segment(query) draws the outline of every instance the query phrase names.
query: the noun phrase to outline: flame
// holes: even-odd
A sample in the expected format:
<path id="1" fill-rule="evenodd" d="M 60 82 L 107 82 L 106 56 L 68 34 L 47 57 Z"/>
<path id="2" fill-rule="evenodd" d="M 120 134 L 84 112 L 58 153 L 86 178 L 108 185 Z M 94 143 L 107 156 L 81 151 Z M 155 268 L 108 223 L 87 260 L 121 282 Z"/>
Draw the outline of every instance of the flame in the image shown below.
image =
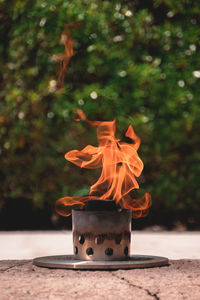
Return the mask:
<path id="1" fill-rule="evenodd" d="M 66 25 L 66 29 L 62 32 L 60 42 L 64 45 L 65 49 L 64 54 L 57 53 L 51 56 L 50 57 L 51 60 L 57 62 L 61 63 L 60 64 L 58 71 L 58 75 L 57 84 L 60 89 L 61 92 L 64 86 L 64 81 L 66 74 L 67 76 L 68 69 L 68 65 L 71 58 L 74 54 L 74 43 L 70 32 L 69 29 L 74 29 L 83 25 L 82 24 L 80 21 L 79 23 L 69 24 Z"/>
<path id="2" fill-rule="evenodd" d="M 133 143 L 128 143 L 121 141 L 115 137 L 116 125 L 116 120 L 106 122 L 102 121 L 88 121 L 82 110 L 77 110 L 79 118 L 75 120 L 83 120 L 92 126 L 96 126 L 97 128 L 98 148 L 90 145 L 81 150 L 72 150 L 64 155 L 67 160 L 80 167 L 90 169 L 103 168 L 100 177 L 95 184 L 90 187 L 90 191 L 88 196 L 78 197 L 67 197 L 61 198 L 56 201 L 56 210 L 60 215 L 69 216 L 72 210 L 77 208 L 82 209 L 87 201 L 90 199 L 97 200 L 103 200 L 110 199 L 115 200 L 116 204 L 123 208 L 132 210 L 133 217 L 137 218 L 146 215 L 149 207 L 151 206 L 151 197 L 147 192 L 139 199 L 131 196 L 135 190 L 139 189 L 139 185 L 136 178 L 140 176 L 143 169 L 143 163 L 139 157 L 137 151 L 140 145 L 140 138 L 135 133 L 131 125 L 128 128 L 125 135 Z"/>

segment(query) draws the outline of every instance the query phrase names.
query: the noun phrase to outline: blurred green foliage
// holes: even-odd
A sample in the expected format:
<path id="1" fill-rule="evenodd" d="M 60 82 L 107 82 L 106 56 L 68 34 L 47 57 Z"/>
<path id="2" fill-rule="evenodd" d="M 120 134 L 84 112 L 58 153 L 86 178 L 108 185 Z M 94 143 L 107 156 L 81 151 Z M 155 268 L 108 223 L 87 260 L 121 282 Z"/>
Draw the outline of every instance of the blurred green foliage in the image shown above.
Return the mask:
<path id="1" fill-rule="evenodd" d="M 139 153 L 145 164 L 144 175 L 146 180 L 141 186 L 142 190 L 152 193 L 153 206 L 149 214 L 156 223 L 180 221 L 187 225 L 199 225 L 200 205 L 200 190 L 198 186 L 200 170 L 200 122 L 199 118 L 200 114 L 200 58 L 199 54 L 200 18 L 200 2 L 190 0 L 177 1 L 169 0 L 102 1 L 96 0 L 38 0 L 34 1 L 12 0 L 8 1 L 0 0 L 0 54 L 0 78 L 1 82 L 0 99 L 0 204 L 2 208 L 7 199 L 27 198 L 32 200 L 34 206 L 45 207 L 61 196 L 87 194 L 88 187 L 97 180 L 98 172 L 82 170 L 65 161 L 64 154 L 71 149 L 80 149 L 88 144 L 96 144 L 96 134 L 94 129 L 87 128 L 85 124 L 73 122 L 76 109 L 81 107 L 90 120 L 108 120 L 117 119 L 117 131 L 119 138 L 124 132 L 131 123 L 142 140 Z M 55 88 L 56 66 L 49 58 L 49 54 L 64 53 L 64 48 L 60 41 L 60 35 L 66 25 L 82 21 L 83 27 L 71 31 L 75 44 L 75 54 L 70 62 L 64 90 L 60 95 Z"/>

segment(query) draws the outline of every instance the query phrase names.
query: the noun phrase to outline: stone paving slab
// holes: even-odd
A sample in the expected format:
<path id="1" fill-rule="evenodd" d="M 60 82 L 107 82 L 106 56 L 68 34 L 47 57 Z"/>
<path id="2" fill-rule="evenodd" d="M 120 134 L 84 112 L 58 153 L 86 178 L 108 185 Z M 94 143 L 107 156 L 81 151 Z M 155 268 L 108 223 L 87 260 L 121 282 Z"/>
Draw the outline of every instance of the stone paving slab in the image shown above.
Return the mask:
<path id="1" fill-rule="evenodd" d="M 200 260 L 195 260 L 185 259 L 183 260 L 171 260 L 169 266 L 157 268 L 127 270 L 105 271 L 91 271 L 69 270 L 40 268 L 32 265 L 32 260 L 4 260 L 0 261 L 0 300 L 15 300 L 50 299 L 54 300 L 71 299 L 90 299 L 95 300 L 124 299 L 149 300 L 147 299 L 174 300 L 178 299 L 200 300 Z"/>

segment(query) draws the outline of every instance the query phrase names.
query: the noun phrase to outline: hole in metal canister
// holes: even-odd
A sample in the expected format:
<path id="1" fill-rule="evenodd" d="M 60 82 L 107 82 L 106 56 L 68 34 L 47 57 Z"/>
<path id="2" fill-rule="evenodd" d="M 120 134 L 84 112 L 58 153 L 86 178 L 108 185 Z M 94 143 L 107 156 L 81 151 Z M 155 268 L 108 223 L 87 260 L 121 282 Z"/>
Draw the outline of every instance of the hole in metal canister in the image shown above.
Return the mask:
<path id="1" fill-rule="evenodd" d="M 120 234 L 118 234 L 115 238 L 115 243 L 119 245 L 120 244 L 122 239 L 122 235 Z"/>
<path id="2" fill-rule="evenodd" d="M 86 253 L 88 256 L 92 256 L 94 253 L 93 248 L 90 247 L 86 249 Z"/>
<path id="3" fill-rule="evenodd" d="M 78 253 L 78 246 L 77 248 L 75 245 L 74 250 L 75 255 L 79 254 Z"/>
<path id="4" fill-rule="evenodd" d="M 105 254 L 108 256 L 112 256 L 113 254 L 113 249 L 112 248 L 108 248 L 105 250 Z"/>
<path id="5" fill-rule="evenodd" d="M 104 239 L 103 235 L 98 235 L 100 236 L 96 236 L 95 239 L 95 244 L 99 245 L 102 244 L 103 244 L 104 240 Z"/>
<path id="6" fill-rule="evenodd" d="M 124 252 L 125 256 L 128 256 L 128 247 L 127 246 L 124 248 Z"/>
<path id="7" fill-rule="evenodd" d="M 79 235 L 79 242 L 80 244 L 84 244 L 85 240 L 84 236 L 83 235 Z"/>

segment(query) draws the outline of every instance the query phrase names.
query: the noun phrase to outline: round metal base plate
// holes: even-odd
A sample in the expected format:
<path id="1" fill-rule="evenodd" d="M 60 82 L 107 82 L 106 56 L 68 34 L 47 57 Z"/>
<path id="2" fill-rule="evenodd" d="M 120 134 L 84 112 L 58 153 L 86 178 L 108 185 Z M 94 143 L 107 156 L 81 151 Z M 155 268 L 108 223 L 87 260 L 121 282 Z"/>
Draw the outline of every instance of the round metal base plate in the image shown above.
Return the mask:
<path id="1" fill-rule="evenodd" d="M 99 270 L 122 269 L 133 269 L 140 268 L 157 267 L 164 266 L 168 265 L 168 259 L 164 257 L 153 256 L 145 255 L 132 255 L 129 260 L 121 261 L 88 261 L 80 260 L 76 259 L 73 255 L 60 255 L 56 256 L 50 256 L 35 258 L 32 263 L 37 266 L 50 268 L 69 269 L 85 269 L 89 270 L 92 269 Z"/>

